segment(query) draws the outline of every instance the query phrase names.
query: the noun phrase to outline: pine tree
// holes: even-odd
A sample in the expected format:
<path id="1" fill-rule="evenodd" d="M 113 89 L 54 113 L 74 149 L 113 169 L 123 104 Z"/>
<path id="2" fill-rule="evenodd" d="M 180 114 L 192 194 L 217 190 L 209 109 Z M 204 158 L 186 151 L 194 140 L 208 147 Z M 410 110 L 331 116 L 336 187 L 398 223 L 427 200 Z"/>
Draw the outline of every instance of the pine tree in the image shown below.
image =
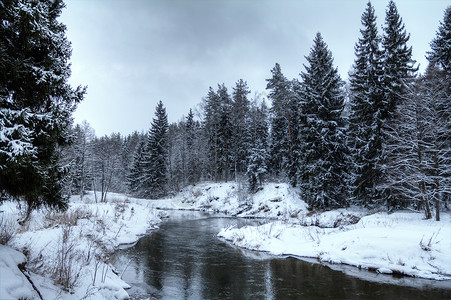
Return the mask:
<path id="1" fill-rule="evenodd" d="M 383 158 L 383 144 L 382 125 L 385 108 L 384 97 L 384 91 L 382 81 L 383 72 L 382 53 L 379 47 L 380 39 L 377 32 L 376 19 L 373 7 L 369 1 L 361 19 L 364 28 L 360 30 L 361 35 L 355 47 L 356 58 L 354 63 L 353 70 L 350 74 L 351 106 L 351 111 L 349 119 L 349 145 L 352 152 L 353 168 L 351 180 L 351 184 L 354 200 L 366 206 L 371 207 L 381 203 L 382 192 L 377 187 L 381 180 L 383 172 L 381 168 L 381 162 Z"/>
<path id="2" fill-rule="evenodd" d="M 428 60 L 432 63 L 437 65 L 446 72 L 448 76 L 451 76 L 451 6 L 448 6 L 445 10 L 444 14 L 444 18 L 440 25 L 436 34 L 436 36 L 430 44 L 432 50 L 428 54 Z"/>
<path id="3" fill-rule="evenodd" d="M 92 180 L 93 176 L 91 166 L 93 159 L 93 151 L 91 142 L 95 136 L 94 131 L 85 120 L 81 125 L 77 124 L 74 129 L 75 140 L 71 148 L 72 149 L 71 170 L 72 175 L 70 179 L 71 181 L 71 192 L 79 194 L 81 199 L 82 199 L 87 190 L 92 189 Z"/>
<path id="4" fill-rule="evenodd" d="M 278 175 L 283 169 L 289 159 L 289 155 L 292 150 L 292 144 L 293 138 L 289 124 L 291 119 L 294 117 L 294 112 L 289 110 L 289 104 L 291 96 L 290 83 L 282 73 L 280 65 L 277 62 L 271 72 L 273 77 L 267 80 L 268 98 L 272 101 L 271 114 L 271 134 L 270 167 L 272 173 Z"/>
<path id="5" fill-rule="evenodd" d="M 430 173 L 434 179 L 432 186 L 433 196 L 436 214 L 436 220 L 440 220 L 440 208 L 443 202 L 446 206 L 451 198 L 451 97 L 451 6 L 448 6 L 445 10 L 443 21 L 440 24 L 436 36 L 430 44 L 431 50 L 427 57 L 430 63 L 426 75 L 426 81 L 424 90 L 430 111 L 430 117 L 429 121 L 431 125 L 431 138 L 428 140 L 431 146 L 429 152 L 433 160 L 432 167 Z"/>
<path id="6" fill-rule="evenodd" d="M 232 99 L 232 112 L 231 116 L 232 134 L 233 151 L 234 161 L 234 171 L 236 175 L 246 173 L 246 161 L 248 141 L 246 139 L 246 122 L 249 112 L 249 101 L 247 96 L 250 92 L 246 82 L 244 80 L 240 79 L 236 84 L 235 88 L 233 88 Z"/>
<path id="7" fill-rule="evenodd" d="M 185 126 L 186 134 L 185 138 L 186 142 L 186 178 L 188 184 L 192 185 L 200 180 L 200 172 L 199 168 L 201 167 L 199 162 L 199 158 L 200 154 L 197 148 L 198 142 L 198 125 L 194 120 L 194 115 L 191 108 L 186 119 L 186 124 Z"/>
<path id="8" fill-rule="evenodd" d="M 219 99 L 220 107 L 219 116 L 217 148 L 217 173 L 222 180 L 228 181 L 233 173 L 235 168 L 234 164 L 233 149 L 233 136 L 232 113 L 232 100 L 224 84 L 218 86 L 217 94 Z"/>
<path id="9" fill-rule="evenodd" d="M 133 157 L 133 161 L 129 172 L 127 176 L 129 191 L 132 195 L 138 196 L 142 196 L 143 188 L 144 174 L 144 164 L 145 140 L 143 137 L 138 144 Z"/>
<path id="10" fill-rule="evenodd" d="M 269 161 L 268 144 L 269 129 L 268 122 L 268 109 L 263 101 L 259 108 L 255 102 L 251 107 L 248 125 L 249 139 L 250 143 L 247 155 L 247 173 L 250 192 L 256 192 L 263 183 L 268 172 L 268 167 L 267 162 Z"/>
<path id="11" fill-rule="evenodd" d="M 404 117 L 397 114 L 397 107 L 407 100 L 411 91 L 414 77 L 417 70 L 412 59 L 412 49 L 407 44 L 409 37 L 404 28 L 404 25 L 394 2 L 390 1 L 387 8 L 385 21 L 384 34 L 382 39 L 383 53 L 383 66 L 384 70 L 383 74 L 384 100 L 384 108 L 382 128 L 381 131 L 384 138 L 383 150 L 384 154 L 384 159 L 381 163 L 381 167 L 384 171 L 383 178 L 378 188 L 382 191 L 383 199 L 380 199 L 390 208 L 400 208 L 404 206 L 408 203 L 404 193 L 397 189 L 390 188 L 394 183 L 388 182 L 399 170 L 394 164 L 395 161 L 394 156 L 399 156 L 400 146 L 398 136 L 399 124 L 398 119 Z"/>
<path id="12" fill-rule="evenodd" d="M 63 180 L 68 169 L 61 165 L 61 146 L 70 143 L 71 114 L 82 99 L 86 88 L 79 87 L 75 89 L 69 86 L 71 46 L 65 35 L 66 27 L 57 20 L 65 4 L 61 0 L 43 1 L 10 0 L 1 2 L 0 17 L 0 168 L 0 193 L 4 196 L 26 201 L 28 207 L 26 220 L 33 209 L 43 205 L 64 209 L 67 204 L 67 199 L 62 193 Z"/>
<path id="13" fill-rule="evenodd" d="M 168 166 L 169 190 L 174 191 L 179 191 L 181 187 L 185 185 L 186 180 L 185 175 L 187 172 L 187 167 L 186 163 L 187 157 L 187 149 L 185 133 L 185 122 L 181 121 L 179 122 L 170 124 L 168 134 L 169 138 L 168 153 L 169 160 Z"/>
<path id="14" fill-rule="evenodd" d="M 217 165 L 218 167 L 219 153 L 219 131 L 221 115 L 221 106 L 219 97 L 217 93 L 210 86 L 207 96 L 204 100 L 204 116 L 203 125 L 205 136 L 208 146 L 208 172 L 209 176 L 208 177 L 216 181 L 220 180 Z"/>
<path id="15" fill-rule="evenodd" d="M 402 102 L 408 91 L 408 87 L 411 83 L 415 73 L 418 70 L 414 66 L 415 61 L 412 60 L 412 48 L 406 45 L 410 37 L 406 32 L 402 20 L 399 14 L 394 1 L 390 1 L 386 13 L 384 32 L 382 39 L 383 53 L 383 82 L 385 90 L 385 94 L 384 99 L 387 103 L 386 104 L 387 115 L 392 115 L 398 104 Z"/>
<path id="16" fill-rule="evenodd" d="M 324 209 L 342 207 L 347 206 L 347 189 L 346 185 L 347 173 L 347 158 L 348 152 L 345 143 L 346 137 L 342 113 L 344 106 L 344 98 L 343 83 L 336 68 L 334 68 L 332 54 L 325 43 L 320 33 L 317 33 L 310 53 L 306 58 L 309 65 L 305 66 L 306 72 L 302 73 L 302 92 L 300 96 L 303 100 L 300 107 L 301 124 L 299 140 L 302 140 L 301 159 L 302 171 L 299 175 L 299 181 L 303 199 L 312 207 Z"/>
<path id="17" fill-rule="evenodd" d="M 168 163 L 169 139 L 168 134 L 169 126 L 165 107 L 163 105 L 162 101 L 158 102 L 155 112 L 155 116 L 148 134 L 145 148 L 144 161 L 144 178 L 143 187 L 145 196 L 153 199 L 160 198 L 166 195 L 168 191 Z"/>

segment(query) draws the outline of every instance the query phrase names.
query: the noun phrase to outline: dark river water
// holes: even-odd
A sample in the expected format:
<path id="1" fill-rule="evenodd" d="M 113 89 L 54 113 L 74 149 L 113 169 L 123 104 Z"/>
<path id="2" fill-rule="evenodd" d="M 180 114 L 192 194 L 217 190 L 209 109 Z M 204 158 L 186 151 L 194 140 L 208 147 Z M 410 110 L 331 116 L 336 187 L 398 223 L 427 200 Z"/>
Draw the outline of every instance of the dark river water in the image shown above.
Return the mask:
<path id="1" fill-rule="evenodd" d="M 324 266 L 313 261 L 307 261 L 286 257 L 277 257 L 253 251 L 243 250 L 217 238 L 216 234 L 223 228 L 231 224 L 244 225 L 258 225 L 260 221 L 221 217 L 197 212 L 170 212 L 170 218 L 161 224 L 160 229 L 145 237 L 141 238 L 135 246 L 118 252 L 115 264 L 118 271 L 124 271 L 122 278 L 133 287 L 128 292 L 135 299 L 147 299 L 151 296 L 160 299 L 451 299 L 451 281 L 441 282 L 404 277 L 398 278 L 388 275 L 383 275 L 339 265 Z"/>

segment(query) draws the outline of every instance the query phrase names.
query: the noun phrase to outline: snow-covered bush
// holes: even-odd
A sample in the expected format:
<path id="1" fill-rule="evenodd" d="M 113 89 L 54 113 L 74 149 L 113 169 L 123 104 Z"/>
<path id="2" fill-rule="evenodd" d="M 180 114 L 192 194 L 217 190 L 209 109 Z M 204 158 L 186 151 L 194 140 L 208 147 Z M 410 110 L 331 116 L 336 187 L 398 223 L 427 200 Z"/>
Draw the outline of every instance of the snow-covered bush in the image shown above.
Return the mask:
<path id="1" fill-rule="evenodd" d="M 82 267 L 81 263 L 82 259 L 81 252 L 77 248 L 77 240 L 74 236 L 73 226 L 69 225 L 64 225 L 57 245 L 57 252 L 56 259 L 52 268 L 52 278 L 59 284 L 61 284 L 66 291 L 70 291 L 76 287 Z"/>
<path id="2" fill-rule="evenodd" d="M 15 223 L 11 218 L 7 218 L 3 216 L 2 216 L 0 220 L 0 244 L 5 245 L 12 239 L 16 232 L 16 228 Z"/>

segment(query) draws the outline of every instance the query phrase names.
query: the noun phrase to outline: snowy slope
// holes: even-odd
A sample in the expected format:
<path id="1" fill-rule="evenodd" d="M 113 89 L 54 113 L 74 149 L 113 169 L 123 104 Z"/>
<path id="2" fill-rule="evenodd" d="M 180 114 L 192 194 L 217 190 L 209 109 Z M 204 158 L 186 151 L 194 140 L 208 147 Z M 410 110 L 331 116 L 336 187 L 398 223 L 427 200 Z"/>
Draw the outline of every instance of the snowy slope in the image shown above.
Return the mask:
<path id="1" fill-rule="evenodd" d="M 6 246 L 0 245 L 0 299 L 38 299 L 38 294 L 34 290 L 31 284 L 17 266 L 26 262 L 26 257 L 21 253 Z"/>
<path id="2" fill-rule="evenodd" d="M 33 212 L 31 219 L 25 228 L 20 228 L 17 234 L 9 241 L 8 245 L 16 249 L 20 249 L 25 255 L 5 246 L 0 247 L 0 262 L 1 266 L 0 289 L 0 299 L 18 299 L 22 297 L 29 299 L 39 299 L 28 281 L 16 266 L 27 261 L 26 267 L 30 272 L 30 278 L 45 299 L 54 299 L 58 298 L 71 299 L 127 299 L 128 295 L 125 290 L 129 286 L 116 275 L 122 270 L 114 270 L 110 261 L 111 255 L 120 245 L 134 243 L 143 235 L 155 227 L 161 220 L 154 210 L 150 208 L 139 200 L 116 194 L 110 194 L 106 203 L 95 203 L 92 192 L 81 201 L 78 196 L 71 198 L 69 210 L 64 213 L 57 213 L 43 209 Z M 2 204 L 2 219 L 19 219 L 19 210 L 15 203 L 7 202 Z"/>
<path id="3" fill-rule="evenodd" d="M 148 204 L 152 207 L 162 209 L 177 209 L 200 210 L 212 212 L 219 212 L 240 217 L 247 217 L 268 218 L 285 219 L 294 217 L 307 213 L 307 207 L 305 203 L 299 199 L 296 189 L 292 188 L 289 184 L 281 183 L 267 183 L 257 193 L 248 195 L 246 188 L 235 182 L 221 183 L 215 183 L 207 182 L 184 188 L 174 198 L 161 200 L 152 201 Z"/>

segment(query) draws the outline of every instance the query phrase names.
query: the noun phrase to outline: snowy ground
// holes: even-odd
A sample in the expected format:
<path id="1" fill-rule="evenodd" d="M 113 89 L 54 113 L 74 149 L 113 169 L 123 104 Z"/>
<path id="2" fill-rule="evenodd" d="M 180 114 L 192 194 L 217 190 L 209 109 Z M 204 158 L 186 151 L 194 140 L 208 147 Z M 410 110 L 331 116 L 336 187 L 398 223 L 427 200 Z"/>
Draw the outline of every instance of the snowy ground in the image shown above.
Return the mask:
<path id="1" fill-rule="evenodd" d="M 139 238 L 157 225 L 161 221 L 155 210 L 147 207 L 147 202 L 116 194 L 109 194 L 107 203 L 95 203 L 93 194 L 88 194 L 81 202 L 78 196 L 71 198 L 70 207 L 66 213 L 57 213 L 46 210 L 34 211 L 30 222 L 24 227 L 18 228 L 17 221 L 20 211 L 15 202 L 6 202 L 1 205 L 1 222 L 12 231 L 17 231 L 8 243 L 8 247 L 0 245 L 0 299 L 40 299 L 40 296 L 44 299 L 127 299 L 128 295 L 125 290 L 129 286 L 119 278 L 121 270 L 114 270 L 110 261 L 112 254 L 119 246 L 136 242 Z M 17 266 L 26 262 L 27 274 L 41 295 L 38 294 Z"/>
<path id="2" fill-rule="evenodd" d="M 216 212 L 242 217 L 269 218 L 270 223 L 257 227 L 225 228 L 217 235 L 238 246 L 277 255 L 290 255 L 315 258 L 325 262 L 345 264 L 382 273 L 393 273 L 438 280 L 451 279 L 451 213 L 442 213 L 442 221 L 424 220 L 423 215 L 411 212 L 399 212 L 392 214 L 370 212 L 359 208 L 343 209 L 320 213 L 311 213 L 293 188 L 286 184 L 268 183 L 257 193 L 249 196 L 244 187 L 234 183 L 204 183 L 182 189 L 174 198 L 159 200 L 136 199 L 117 194 L 109 194 L 107 203 L 95 203 L 93 194 L 88 194 L 81 202 L 78 196 L 71 198 L 69 210 L 64 214 L 41 210 L 33 213 L 31 220 L 25 227 L 18 227 L 19 209 L 15 203 L 7 202 L 0 206 L 1 226 L 15 233 L 6 246 L 0 246 L 0 299 L 40 299 L 35 289 L 39 290 L 43 299 L 126 299 L 128 285 L 120 279 L 122 270 L 115 270 L 112 266 L 112 253 L 122 245 L 133 244 L 144 234 L 158 225 L 165 213 L 158 209 L 183 209 Z M 18 266 L 26 263 L 28 276 L 34 284 L 34 289 Z"/>

